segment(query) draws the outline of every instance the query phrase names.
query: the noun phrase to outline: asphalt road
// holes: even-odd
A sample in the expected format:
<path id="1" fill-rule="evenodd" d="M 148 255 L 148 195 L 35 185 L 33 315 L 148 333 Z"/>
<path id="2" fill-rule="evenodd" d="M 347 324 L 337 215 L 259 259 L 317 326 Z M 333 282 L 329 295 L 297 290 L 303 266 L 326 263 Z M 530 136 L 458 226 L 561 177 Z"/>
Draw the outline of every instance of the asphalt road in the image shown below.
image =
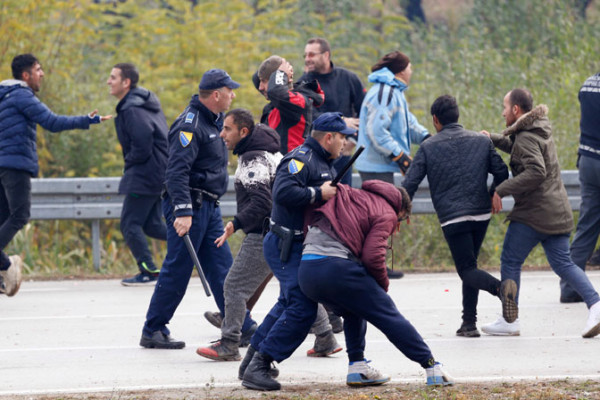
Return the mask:
<path id="1" fill-rule="evenodd" d="M 187 347 L 182 350 L 148 350 L 138 345 L 145 314 L 153 288 L 123 288 L 117 280 L 24 282 L 18 295 L 12 298 L 0 295 L 0 396 L 7 398 L 19 394 L 45 394 L 181 388 L 238 387 L 237 362 L 216 362 L 196 356 L 196 348 L 220 337 L 220 332 L 203 319 L 204 310 L 216 310 L 213 299 L 205 297 L 198 278 L 194 275 L 187 293 L 170 325 L 174 337 L 186 341 Z M 587 308 L 582 303 L 565 305 L 559 303 L 558 277 L 549 271 L 523 273 L 520 305 L 521 337 L 503 337 L 459 338 L 454 335 L 460 324 L 461 285 L 457 274 L 411 274 L 402 279 L 391 282 L 390 293 L 400 310 L 417 328 L 431 348 L 435 356 L 455 378 L 457 383 L 546 379 L 600 379 L 600 337 L 582 340 L 581 335 L 587 316 Z M 310 335 L 292 357 L 279 365 L 281 385 L 336 382 L 343 383 L 347 372 L 345 351 L 324 359 L 307 358 L 305 354 L 312 346 L 314 336 Z M 390 375 L 395 382 L 425 382 L 424 371 L 397 351 L 378 330 L 369 326 L 366 354 L 376 368 Z M 480 293 L 479 324 L 493 321 L 501 310 L 499 301 L 486 293 Z M 253 312 L 253 317 L 260 322 L 278 295 L 278 282 L 272 281 Z M 600 288 L 600 271 L 590 271 L 589 275 L 596 288 Z M 338 340 L 343 346 L 343 334 L 338 334 Z"/>

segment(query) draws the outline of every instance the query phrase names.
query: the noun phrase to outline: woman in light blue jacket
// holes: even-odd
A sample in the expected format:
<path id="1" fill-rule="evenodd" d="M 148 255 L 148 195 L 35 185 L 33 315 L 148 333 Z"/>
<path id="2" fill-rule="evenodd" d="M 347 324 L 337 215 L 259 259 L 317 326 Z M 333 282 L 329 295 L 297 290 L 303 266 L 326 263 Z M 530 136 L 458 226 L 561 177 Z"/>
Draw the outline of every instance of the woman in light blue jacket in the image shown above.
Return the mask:
<path id="1" fill-rule="evenodd" d="M 408 87 L 412 73 L 410 58 L 397 50 L 384 56 L 371 68 L 372 72 L 369 76 L 369 81 L 374 83 L 366 95 L 361 107 L 358 144 L 365 146 L 365 151 L 357 160 L 356 167 L 360 174 L 362 180 L 377 179 L 394 184 L 393 177 L 394 172 L 400 172 L 404 175 L 410 165 L 410 149 L 411 143 L 419 144 L 430 136 L 426 128 L 419 124 L 416 118 L 409 110 L 404 92 Z"/>

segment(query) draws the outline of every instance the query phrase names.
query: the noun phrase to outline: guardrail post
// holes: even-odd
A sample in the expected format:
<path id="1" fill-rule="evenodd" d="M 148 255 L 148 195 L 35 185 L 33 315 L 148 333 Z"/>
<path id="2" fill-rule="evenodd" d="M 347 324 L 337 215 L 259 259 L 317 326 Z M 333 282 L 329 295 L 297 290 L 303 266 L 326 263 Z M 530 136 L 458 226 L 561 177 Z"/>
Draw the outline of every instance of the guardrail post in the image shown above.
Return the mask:
<path id="1" fill-rule="evenodd" d="M 99 272 L 100 268 L 100 221 L 96 219 L 92 221 L 92 245 L 93 265 L 96 272 Z"/>

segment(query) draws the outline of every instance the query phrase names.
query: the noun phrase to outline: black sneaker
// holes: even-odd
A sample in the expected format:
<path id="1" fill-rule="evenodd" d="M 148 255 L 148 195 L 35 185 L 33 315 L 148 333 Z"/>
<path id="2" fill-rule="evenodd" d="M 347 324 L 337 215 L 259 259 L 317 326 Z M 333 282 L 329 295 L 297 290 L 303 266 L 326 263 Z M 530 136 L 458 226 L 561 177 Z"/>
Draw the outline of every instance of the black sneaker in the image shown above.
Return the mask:
<path id="1" fill-rule="evenodd" d="M 460 328 L 456 331 L 456 336 L 465 337 L 480 337 L 480 333 L 477 328 L 475 324 L 465 324 L 463 323 Z"/>
<path id="2" fill-rule="evenodd" d="M 156 284 L 159 275 L 153 275 L 141 273 L 130 278 L 126 278 L 121 281 L 122 286 L 152 286 Z"/>
<path id="3" fill-rule="evenodd" d="M 140 346 L 147 348 L 166 349 L 183 349 L 185 346 L 185 342 L 176 340 L 167 335 L 160 331 L 154 331 L 151 337 L 149 337 L 142 335 L 140 342 Z"/>
<path id="4" fill-rule="evenodd" d="M 399 279 L 403 277 L 404 275 L 404 273 L 402 271 L 398 270 L 394 270 L 387 267 L 387 274 L 389 279 Z"/>

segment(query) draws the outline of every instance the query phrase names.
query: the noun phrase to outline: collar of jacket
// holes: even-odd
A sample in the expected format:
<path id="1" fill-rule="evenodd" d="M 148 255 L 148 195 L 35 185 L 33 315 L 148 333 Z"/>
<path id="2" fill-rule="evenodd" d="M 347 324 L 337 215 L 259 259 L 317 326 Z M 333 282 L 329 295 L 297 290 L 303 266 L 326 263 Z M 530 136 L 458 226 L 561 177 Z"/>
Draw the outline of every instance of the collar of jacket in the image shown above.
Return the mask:
<path id="1" fill-rule="evenodd" d="M 437 135 L 442 134 L 451 135 L 455 132 L 458 131 L 462 132 L 464 131 L 464 127 L 460 124 L 456 122 L 457 123 L 451 123 L 444 125 L 442 129 L 437 133 Z"/>
<path id="2" fill-rule="evenodd" d="M 190 102 L 190 106 L 197 109 L 201 115 L 203 115 L 206 120 L 211 122 L 218 126 L 218 121 L 222 120 L 224 114 L 222 113 L 215 114 L 204 105 L 199 99 L 198 94 L 194 94 Z"/>
<path id="3" fill-rule="evenodd" d="M 544 104 L 540 104 L 532 109 L 530 112 L 524 114 L 520 117 L 509 127 L 505 129 L 502 133 L 505 136 L 509 136 L 518 133 L 522 131 L 527 131 L 543 122 L 547 122 L 548 107 Z"/>
<path id="4" fill-rule="evenodd" d="M 334 161 L 329 158 L 331 157 L 331 153 L 330 153 L 324 149 L 318 141 L 311 136 L 309 136 L 306 140 L 304 144 L 305 145 L 310 148 L 316 153 L 330 164 Z"/>
<path id="5" fill-rule="evenodd" d="M 142 106 L 147 100 L 151 93 L 146 89 L 142 87 L 137 87 L 128 91 L 128 92 L 119 102 L 116 107 L 117 113 L 124 111 L 129 108 Z"/>

